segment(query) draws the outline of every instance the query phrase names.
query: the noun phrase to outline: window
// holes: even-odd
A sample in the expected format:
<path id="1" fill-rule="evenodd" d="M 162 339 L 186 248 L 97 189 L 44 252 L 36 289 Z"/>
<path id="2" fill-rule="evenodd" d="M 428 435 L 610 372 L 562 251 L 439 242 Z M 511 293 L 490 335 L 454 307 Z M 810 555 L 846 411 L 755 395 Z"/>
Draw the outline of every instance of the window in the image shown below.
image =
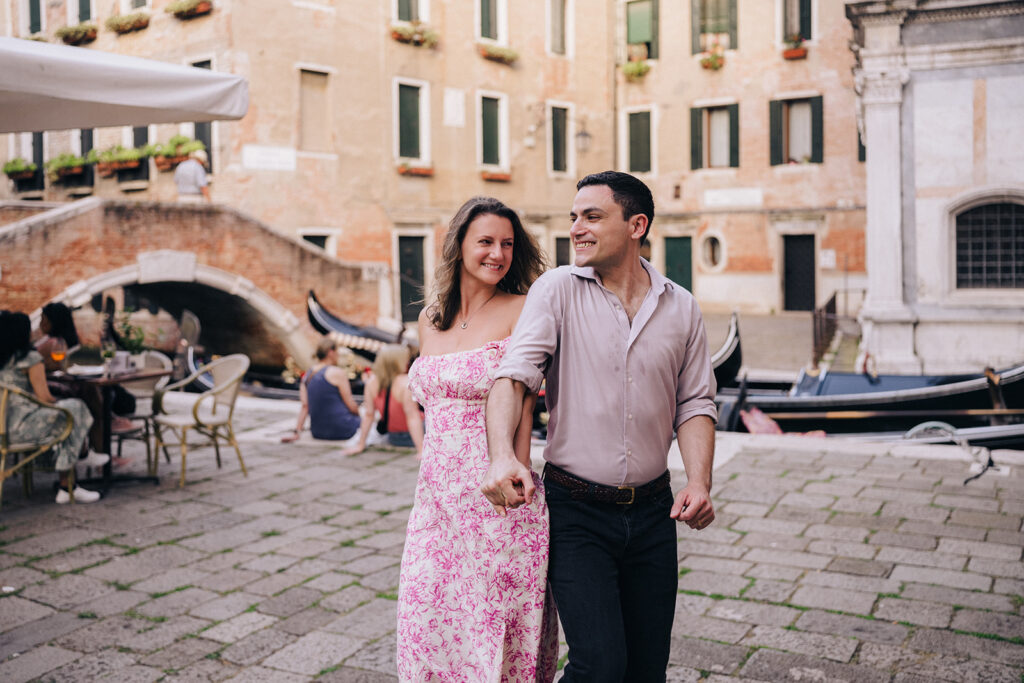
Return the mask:
<path id="1" fill-rule="evenodd" d="M 420 88 L 414 85 L 398 84 L 399 131 L 399 156 L 409 158 L 420 158 L 421 154 L 420 137 Z"/>
<path id="2" fill-rule="evenodd" d="M 297 231 L 299 237 L 304 241 L 323 250 L 330 255 L 336 255 L 339 230 L 331 228 L 301 228 Z"/>
<path id="3" fill-rule="evenodd" d="M 30 178 L 15 180 L 15 186 L 16 192 L 40 191 L 44 189 L 44 134 L 40 132 L 20 134 L 17 139 L 20 143 L 16 155 L 36 165 L 36 171 Z"/>
<path id="4" fill-rule="evenodd" d="M 479 162 L 484 165 L 506 167 L 508 158 L 507 123 L 507 97 L 502 94 L 481 94 L 479 100 L 479 123 L 480 127 L 479 148 Z"/>
<path id="5" fill-rule="evenodd" d="M 79 156 L 86 157 L 94 147 L 93 140 L 94 133 L 93 129 L 80 129 L 77 140 L 73 139 L 73 147 L 77 141 L 77 149 L 74 150 Z M 94 167 L 90 164 L 85 165 L 81 180 L 81 185 L 92 186 L 94 183 Z"/>
<path id="6" fill-rule="evenodd" d="M 205 122 L 195 122 L 193 136 L 197 140 L 203 142 L 208 158 L 208 170 L 212 173 L 214 169 L 213 138 L 213 126 L 212 122 L 207 121 Z M 211 60 L 204 60 L 192 63 L 192 67 L 210 70 L 212 66 Z"/>
<path id="7" fill-rule="evenodd" d="M 737 0 L 691 0 L 691 15 L 692 49 L 693 54 L 710 50 L 716 46 L 726 49 L 738 49 L 737 30 Z"/>
<path id="8" fill-rule="evenodd" d="M 142 158 L 139 165 L 134 168 L 117 170 L 117 178 L 119 182 L 146 181 L 150 179 L 149 166 L 149 158 Z M 150 140 L 149 135 L 149 130 L 147 126 L 140 126 L 131 128 L 130 141 L 130 146 L 136 148 L 140 148 L 148 144 Z"/>
<path id="9" fill-rule="evenodd" d="M 958 288 L 1024 288 L 1024 204 L 1004 202 L 983 205 L 965 211 L 956 217 L 956 282 Z"/>
<path id="10" fill-rule="evenodd" d="M 563 55 L 566 54 L 566 4 L 568 0 L 548 0 L 549 6 L 549 43 L 548 48 L 551 53 Z"/>
<path id="11" fill-rule="evenodd" d="M 784 41 L 797 34 L 805 40 L 812 40 L 811 5 L 811 0 L 783 0 L 783 36 Z"/>
<path id="12" fill-rule="evenodd" d="M 43 0 L 26 0 L 24 7 L 24 16 L 23 21 L 25 30 L 29 34 L 33 34 L 40 33 L 43 29 Z"/>
<path id="13" fill-rule="evenodd" d="M 68 4 L 68 18 L 69 24 L 75 24 L 90 21 L 93 17 L 91 0 L 71 0 Z"/>
<path id="14" fill-rule="evenodd" d="M 859 162 L 866 162 L 866 148 L 863 143 L 861 134 L 858 131 L 857 137 L 858 159 Z"/>
<path id="15" fill-rule="evenodd" d="M 651 111 L 646 111 L 628 113 L 628 172 L 649 173 L 652 169 L 651 122 Z"/>
<path id="16" fill-rule="evenodd" d="M 631 58 L 646 59 L 658 59 L 658 0 L 632 0 L 626 3 L 627 37 Z"/>
<path id="17" fill-rule="evenodd" d="M 738 104 L 723 106 L 691 109 L 691 169 L 739 167 L 739 135 Z"/>
<path id="18" fill-rule="evenodd" d="M 478 0 L 478 38 L 494 41 L 503 44 L 507 43 L 507 0 Z"/>
<path id="19" fill-rule="evenodd" d="M 319 152 L 330 152 L 330 132 L 328 122 L 328 102 L 327 97 L 328 73 L 302 69 L 300 73 L 300 96 L 299 101 L 300 115 L 299 148 L 306 151 Z"/>
<path id="20" fill-rule="evenodd" d="M 823 163 L 823 98 L 819 96 L 804 99 L 778 100 L 769 102 L 770 144 L 770 165 L 809 163 Z"/>
<path id="21" fill-rule="evenodd" d="M 396 13 L 398 21 L 404 21 L 411 22 L 420 20 L 419 5 L 419 0 L 397 0 L 397 9 Z"/>
<path id="22" fill-rule="evenodd" d="M 556 266 L 571 265 L 575 262 L 571 247 L 571 238 L 567 237 L 557 237 L 555 241 L 555 246 Z"/>
<path id="23" fill-rule="evenodd" d="M 425 247 L 426 237 L 421 235 L 401 234 L 397 238 L 397 251 L 399 286 L 399 304 L 401 312 L 401 318 L 403 322 L 416 322 L 422 307 L 423 293 L 425 289 L 427 268 L 425 257 L 426 253 Z"/>
<path id="24" fill-rule="evenodd" d="M 569 109 L 553 105 L 550 109 L 551 133 L 550 139 L 551 151 L 551 171 L 561 173 L 568 172 L 569 168 L 568 160 L 569 156 L 568 134 L 569 114 Z"/>

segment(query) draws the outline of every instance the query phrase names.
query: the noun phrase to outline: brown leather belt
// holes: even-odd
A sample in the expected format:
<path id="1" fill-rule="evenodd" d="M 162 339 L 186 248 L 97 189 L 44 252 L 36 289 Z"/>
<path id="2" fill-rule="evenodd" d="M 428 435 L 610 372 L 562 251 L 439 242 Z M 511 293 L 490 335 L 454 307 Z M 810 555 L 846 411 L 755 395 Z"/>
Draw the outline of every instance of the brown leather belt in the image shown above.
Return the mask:
<path id="1" fill-rule="evenodd" d="M 547 462 L 544 468 L 544 479 L 555 483 L 566 489 L 574 500 L 628 505 L 645 500 L 670 487 L 670 474 L 668 469 L 659 477 L 645 484 L 636 487 L 626 486 L 612 486 L 600 484 L 578 477 Z"/>

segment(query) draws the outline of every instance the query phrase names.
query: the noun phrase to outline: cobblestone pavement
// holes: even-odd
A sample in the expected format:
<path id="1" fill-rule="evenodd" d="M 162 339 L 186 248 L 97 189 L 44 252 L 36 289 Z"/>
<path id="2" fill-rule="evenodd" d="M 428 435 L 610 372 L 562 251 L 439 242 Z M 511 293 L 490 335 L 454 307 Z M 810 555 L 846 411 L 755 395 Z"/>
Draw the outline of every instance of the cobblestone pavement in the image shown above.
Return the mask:
<path id="1" fill-rule="evenodd" d="M 400 558 L 418 465 L 408 452 L 374 450 L 343 460 L 335 447 L 305 441 L 284 447 L 277 438 L 293 424 L 294 404 L 242 400 L 237 413 L 249 475 L 243 478 L 232 453 L 217 470 L 211 449 L 196 449 L 189 458 L 188 485 L 177 489 L 177 462 L 164 466 L 161 485 L 123 484 L 97 505 L 58 506 L 52 502 L 51 475 L 37 475 L 37 493 L 27 501 L 14 481 L 6 483 L 0 529 L 0 681 L 310 681 L 394 682 L 394 623 Z M 715 497 L 720 513 L 713 527 L 698 534 L 679 527 L 680 581 L 671 657 L 670 681 L 1022 681 L 1024 668 L 1024 475 L 1024 452 L 997 451 L 1002 468 L 964 486 L 970 464 L 957 448 L 867 445 L 789 437 L 725 437 L 720 440 Z"/>

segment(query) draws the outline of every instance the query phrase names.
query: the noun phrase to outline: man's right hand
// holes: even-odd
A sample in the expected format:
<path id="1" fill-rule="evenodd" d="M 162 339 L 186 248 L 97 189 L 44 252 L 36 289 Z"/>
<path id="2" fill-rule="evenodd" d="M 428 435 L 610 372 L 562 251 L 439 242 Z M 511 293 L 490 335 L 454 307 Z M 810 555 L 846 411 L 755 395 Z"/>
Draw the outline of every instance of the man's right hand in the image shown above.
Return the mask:
<path id="1" fill-rule="evenodd" d="M 532 502 L 535 491 L 535 487 L 531 470 L 514 457 L 507 457 L 492 461 L 484 478 L 481 490 L 497 513 L 504 516 L 509 508 L 515 508 Z"/>

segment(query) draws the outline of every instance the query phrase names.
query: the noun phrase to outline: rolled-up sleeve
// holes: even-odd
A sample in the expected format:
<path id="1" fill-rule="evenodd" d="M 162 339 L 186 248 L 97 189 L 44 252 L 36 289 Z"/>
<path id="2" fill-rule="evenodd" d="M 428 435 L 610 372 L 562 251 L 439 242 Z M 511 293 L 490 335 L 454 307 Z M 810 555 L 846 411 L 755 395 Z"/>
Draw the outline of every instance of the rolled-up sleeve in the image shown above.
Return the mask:
<path id="1" fill-rule="evenodd" d="M 497 371 L 496 377 L 506 377 L 523 383 L 533 394 L 539 391 L 546 370 L 557 347 L 564 300 L 564 292 L 560 282 L 571 275 L 560 268 L 543 274 L 531 287 L 508 348 Z"/>
<path id="2" fill-rule="evenodd" d="M 691 299 L 690 305 L 691 329 L 687 342 L 683 365 L 677 378 L 676 407 L 673 429 L 677 430 L 686 421 L 698 415 L 706 415 L 717 422 L 717 410 L 714 400 L 717 387 L 709 354 L 705 329 L 697 302 Z"/>

